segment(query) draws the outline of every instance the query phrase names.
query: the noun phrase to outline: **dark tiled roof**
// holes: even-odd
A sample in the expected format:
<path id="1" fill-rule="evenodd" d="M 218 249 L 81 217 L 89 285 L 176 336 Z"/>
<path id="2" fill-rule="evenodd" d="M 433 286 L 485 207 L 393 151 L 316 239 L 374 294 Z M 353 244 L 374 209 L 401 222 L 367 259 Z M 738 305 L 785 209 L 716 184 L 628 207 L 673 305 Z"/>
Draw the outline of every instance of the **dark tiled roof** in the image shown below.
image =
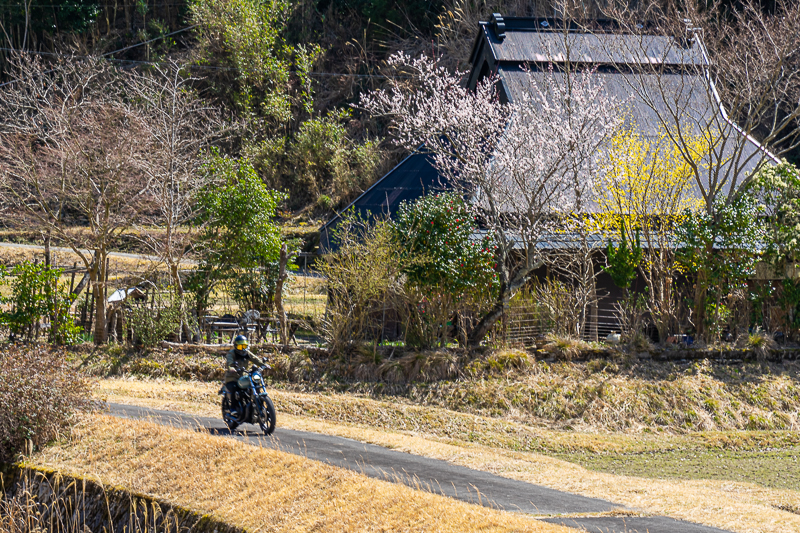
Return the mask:
<path id="1" fill-rule="evenodd" d="M 677 72 L 649 75 L 622 73 L 610 69 L 593 73 L 608 95 L 625 104 L 626 120 L 635 125 L 638 132 L 645 137 L 657 138 L 662 127 L 654 107 L 662 109 L 663 116 L 669 115 L 669 111 L 676 111 L 682 118 L 682 130 L 698 133 L 718 129 L 723 126 L 728 127 L 728 139 L 725 145 L 717 148 L 718 153 L 707 157 L 704 163 L 735 165 L 741 177 L 753 171 L 765 159 L 774 159 L 772 155 L 751 139 L 735 132 L 730 125 L 722 123 L 722 113 L 713 109 L 715 103 L 703 76 Z M 535 79 L 550 74 L 540 71 L 534 71 L 529 75 L 518 66 L 498 68 L 498 72 L 509 100 L 518 101 L 531 90 L 530 75 Z M 647 99 L 633 90 L 632 86 L 637 86 Z M 731 184 L 729 180 L 724 189 L 726 194 Z M 695 189 L 694 193 L 699 199 L 700 191 Z M 554 77 L 563 75 L 555 72 Z M 738 161 L 733 161 L 734 156 L 738 157 Z"/>
<path id="2" fill-rule="evenodd" d="M 343 210 L 343 212 L 352 209 L 364 217 L 387 214 L 393 217 L 402 201 L 412 202 L 428 193 L 441 190 L 444 188 L 428 154 L 419 149 L 401 162 Z M 341 220 L 338 214 L 321 227 L 320 251 L 324 253 L 335 249 L 337 244 L 333 241 L 330 232 Z"/>
<path id="3" fill-rule="evenodd" d="M 671 66 L 703 65 L 702 53 L 697 45 L 684 46 L 673 38 L 667 36 L 581 33 L 563 33 L 559 31 L 541 31 L 534 29 L 512 31 L 506 29 L 505 38 L 499 39 L 492 27 L 487 23 L 481 23 L 481 29 L 496 61 L 505 62 L 546 62 L 560 63 L 568 61 L 572 63 L 615 65 L 634 64 L 653 64 Z"/>

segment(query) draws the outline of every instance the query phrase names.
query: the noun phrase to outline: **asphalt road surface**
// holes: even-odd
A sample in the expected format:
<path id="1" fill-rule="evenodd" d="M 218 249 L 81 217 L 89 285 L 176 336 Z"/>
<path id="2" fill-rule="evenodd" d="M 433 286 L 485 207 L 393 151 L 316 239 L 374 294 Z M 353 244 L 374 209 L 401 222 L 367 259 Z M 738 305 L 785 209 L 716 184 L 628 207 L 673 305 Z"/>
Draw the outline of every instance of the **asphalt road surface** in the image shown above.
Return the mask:
<path id="1" fill-rule="evenodd" d="M 143 419 L 178 427 L 205 431 L 222 436 L 228 436 L 252 445 L 277 449 L 359 472 L 368 476 L 404 484 L 468 502 L 501 509 L 537 515 L 549 515 L 541 520 L 598 533 L 727 533 L 722 530 L 664 517 L 599 516 L 567 517 L 552 516 L 600 513 L 625 507 L 607 501 L 581 496 L 474 470 L 446 462 L 397 451 L 341 437 L 277 428 L 273 436 L 265 437 L 256 426 L 243 425 L 241 429 L 231 433 L 220 418 L 201 417 L 177 412 L 157 410 L 119 404 L 108 404 L 111 414 L 122 418 Z"/>

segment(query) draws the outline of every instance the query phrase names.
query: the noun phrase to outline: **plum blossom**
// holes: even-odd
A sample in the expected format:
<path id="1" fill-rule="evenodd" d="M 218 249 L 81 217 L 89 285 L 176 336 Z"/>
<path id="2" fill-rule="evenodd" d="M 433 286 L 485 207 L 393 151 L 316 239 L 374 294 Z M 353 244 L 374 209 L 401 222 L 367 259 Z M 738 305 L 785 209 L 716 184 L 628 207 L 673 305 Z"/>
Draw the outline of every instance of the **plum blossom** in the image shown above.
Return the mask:
<path id="1" fill-rule="evenodd" d="M 427 57 L 412 58 L 399 52 L 388 60 L 389 67 L 412 74 L 411 83 L 406 78 L 393 80 L 388 88 L 362 95 L 359 106 L 374 115 L 390 118 L 395 144 L 414 150 L 422 145 L 430 154 L 443 182 L 469 200 L 483 228 L 495 237 L 501 289 L 497 300 L 470 335 L 470 341 L 477 344 L 500 316 L 515 292 L 523 286 L 531 272 L 542 264 L 539 243 L 569 215 L 591 207 L 595 181 L 601 179 L 603 146 L 621 122 L 620 103 L 608 95 L 589 70 L 580 72 L 562 64 L 561 69 L 532 70 L 521 64 L 528 91 L 514 102 L 502 102 L 498 91 L 499 77 L 490 75 L 478 82 L 474 90 L 464 87 L 464 72 L 450 72 Z"/>

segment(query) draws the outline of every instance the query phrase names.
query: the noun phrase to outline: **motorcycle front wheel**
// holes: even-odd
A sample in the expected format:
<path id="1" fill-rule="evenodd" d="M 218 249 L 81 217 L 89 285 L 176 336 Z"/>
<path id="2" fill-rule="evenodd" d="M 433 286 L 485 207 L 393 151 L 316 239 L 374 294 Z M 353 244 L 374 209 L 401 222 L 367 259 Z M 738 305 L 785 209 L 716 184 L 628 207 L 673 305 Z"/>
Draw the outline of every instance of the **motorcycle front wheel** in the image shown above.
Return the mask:
<path id="1" fill-rule="evenodd" d="M 231 432 L 235 430 L 238 426 L 239 422 L 235 420 L 231 412 L 231 405 L 230 401 L 225 394 L 222 399 L 222 403 L 221 407 L 223 420 L 226 424 Z"/>
<path id="2" fill-rule="evenodd" d="M 271 400 L 268 396 L 264 395 L 257 400 L 258 404 L 258 420 L 260 428 L 265 435 L 269 435 L 274 432 L 276 425 L 276 412 L 273 404 Z"/>

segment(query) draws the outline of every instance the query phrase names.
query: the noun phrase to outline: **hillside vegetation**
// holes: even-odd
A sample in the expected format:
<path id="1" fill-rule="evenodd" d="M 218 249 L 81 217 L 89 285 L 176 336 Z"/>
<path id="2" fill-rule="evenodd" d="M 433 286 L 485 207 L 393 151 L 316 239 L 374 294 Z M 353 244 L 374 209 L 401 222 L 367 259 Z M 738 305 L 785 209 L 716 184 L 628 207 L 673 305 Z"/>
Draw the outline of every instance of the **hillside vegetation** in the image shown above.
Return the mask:
<path id="1" fill-rule="evenodd" d="M 497 11 L 507 16 L 551 16 L 558 11 L 557 0 L 470 2 L 464 0 L 400 1 L 330 0 L 283 0 L 267 3 L 256 0 L 127 0 L 118 2 L 53 0 L 50 4 L 7 4 L 0 7 L 6 43 L 1 55 L 5 80 L 14 79 L 13 50 L 27 50 L 48 60 L 97 54 L 122 67 L 142 68 L 174 59 L 196 79 L 192 84 L 205 99 L 224 110 L 225 115 L 239 124 L 223 144 L 228 152 L 248 158 L 268 186 L 289 192 L 285 215 L 302 213 L 303 220 L 322 221 L 392 166 L 400 154 L 386 142 L 386 124 L 352 107 L 361 92 L 381 86 L 389 73 L 383 61 L 397 50 L 413 56 L 423 53 L 433 56 L 449 68 L 466 69 L 479 22 Z M 603 2 L 581 2 L 580 17 L 607 17 Z M 723 0 L 720 5 L 736 4 L 733 0 Z"/>

